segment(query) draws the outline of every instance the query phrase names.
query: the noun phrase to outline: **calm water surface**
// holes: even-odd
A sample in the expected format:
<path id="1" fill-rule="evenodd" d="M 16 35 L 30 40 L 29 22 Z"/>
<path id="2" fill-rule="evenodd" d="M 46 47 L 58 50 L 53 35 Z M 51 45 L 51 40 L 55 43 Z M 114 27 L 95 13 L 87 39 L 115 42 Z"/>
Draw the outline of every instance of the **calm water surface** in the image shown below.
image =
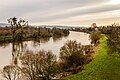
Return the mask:
<path id="1" fill-rule="evenodd" d="M 70 31 L 70 32 L 69 36 L 60 38 L 53 38 L 43 39 L 31 41 L 27 41 L 18 43 L 12 43 L 0 44 L 0 69 L 2 69 L 5 65 L 9 65 L 12 61 L 12 60 L 16 55 L 16 53 L 22 53 L 26 51 L 27 50 L 31 50 L 35 52 L 36 51 L 38 51 L 44 49 L 46 51 L 51 50 L 53 53 L 54 54 L 58 57 L 59 57 L 59 53 L 60 49 L 64 44 L 67 40 L 76 40 L 76 41 L 81 43 L 83 45 L 89 45 L 90 43 L 89 36 L 90 35 L 85 33 L 79 32 Z"/>

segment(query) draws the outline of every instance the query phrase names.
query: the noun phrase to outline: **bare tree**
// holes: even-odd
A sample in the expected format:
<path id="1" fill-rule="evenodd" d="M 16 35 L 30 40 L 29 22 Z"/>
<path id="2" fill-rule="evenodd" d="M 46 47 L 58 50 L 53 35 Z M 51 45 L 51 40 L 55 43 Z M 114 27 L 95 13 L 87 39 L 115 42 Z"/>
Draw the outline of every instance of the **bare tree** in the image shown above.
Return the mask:
<path id="1" fill-rule="evenodd" d="M 8 65 L 4 67 L 2 73 L 2 75 L 5 79 L 10 80 L 20 80 L 20 70 L 15 66 L 12 65 Z"/>
<path id="2" fill-rule="evenodd" d="M 39 80 L 43 79 L 45 80 L 49 80 L 55 76 L 56 70 L 56 60 L 55 55 L 51 54 L 53 53 L 48 51 L 49 52 L 47 52 L 43 50 L 44 51 L 40 51 L 36 53 L 34 53 L 31 51 L 27 51 L 21 58 L 22 67 L 21 70 L 23 74 L 27 79 L 32 80 Z"/>
<path id="3" fill-rule="evenodd" d="M 57 71 L 56 60 L 56 56 L 51 53 L 53 52 L 48 51 L 45 56 L 45 64 L 43 65 L 44 67 L 43 68 L 45 77 L 47 77 L 44 79 L 48 80 L 53 79 L 51 78 L 55 77 L 56 71 Z"/>
<path id="4" fill-rule="evenodd" d="M 8 23 L 12 24 L 11 25 L 11 29 L 13 41 L 17 38 L 19 38 L 21 41 L 23 34 L 23 27 L 28 26 L 28 21 L 27 21 L 23 19 L 21 19 L 19 20 L 15 17 L 8 19 Z"/>

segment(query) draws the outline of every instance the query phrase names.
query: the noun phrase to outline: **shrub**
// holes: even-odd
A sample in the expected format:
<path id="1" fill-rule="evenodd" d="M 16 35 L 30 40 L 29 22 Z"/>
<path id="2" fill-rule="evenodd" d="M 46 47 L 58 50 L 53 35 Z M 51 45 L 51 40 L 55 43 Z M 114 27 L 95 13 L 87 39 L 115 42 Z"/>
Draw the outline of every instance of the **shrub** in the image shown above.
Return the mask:
<path id="1" fill-rule="evenodd" d="M 34 53 L 31 51 L 27 51 L 21 58 L 22 67 L 21 69 L 26 78 L 32 80 L 37 80 L 41 79 L 48 80 L 52 79 L 55 75 L 57 71 L 56 64 L 56 59 L 55 55 L 51 54 L 53 53 L 49 51 L 48 52 L 44 51 L 39 51 L 38 53 Z"/>
<path id="2" fill-rule="evenodd" d="M 100 40 L 101 36 L 100 32 L 92 32 L 90 35 L 91 43 L 95 45 L 97 45 L 98 42 L 99 44 L 99 38 Z"/>
<path id="3" fill-rule="evenodd" d="M 68 70 L 74 67 L 75 68 L 78 66 L 82 65 L 83 63 L 84 65 L 84 57 L 82 49 L 82 45 L 81 44 L 76 42 L 77 41 L 70 41 L 66 42 L 64 46 L 60 49 L 60 58 L 62 61 L 62 63 L 63 61 L 65 65 L 63 67 L 67 68 L 65 69 Z"/>

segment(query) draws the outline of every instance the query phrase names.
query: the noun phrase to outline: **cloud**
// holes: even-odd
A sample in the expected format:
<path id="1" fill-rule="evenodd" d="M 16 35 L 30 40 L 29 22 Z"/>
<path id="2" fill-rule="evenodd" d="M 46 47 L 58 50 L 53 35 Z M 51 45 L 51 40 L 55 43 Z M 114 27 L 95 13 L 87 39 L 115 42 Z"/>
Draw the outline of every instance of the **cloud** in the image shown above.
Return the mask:
<path id="1" fill-rule="evenodd" d="M 109 11 L 120 10 L 120 6 L 118 5 L 114 5 L 106 4 L 111 1 L 109 0 L 0 0 L 1 4 L 0 2 L 0 21 L 6 21 L 6 18 L 13 17 L 13 16 L 25 18 L 31 22 L 29 23 L 56 23 L 56 22 L 61 24 L 63 21 L 73 17 L 79 16 L 90 15 L 94 15 L 94 14 L 107 12 Z M 75 24 L 77 22 L 73 22 L 73 23 L 69 20 L 71 24 Z M 78 20 L 82 22 L 82 19 Z M 75 17 L 74 19 L 76 19 Z M 84 22 L 84 19 L 83 20 Z"/>
<path id="2" fill-rule="evenodd" d="M 58 20 L 66 18 L 73 17 L 81 15 L 81 16 L 84 15 L 92 14 L 97 13 L 101 13 L 110 11 L 119 10 L 120 10 L 120 6 L 118 5 L 102 5 L 98 6 L 86 7 L 88 8 L 84 7 L 86 8 L 77 8 L 64 11 L 59 11 L 61 12 L 55 13 L 49 14 L 49 13 L 46 15 L 40 16 L 42 15 L 38 16 L 37 15 L 38 19 L 35 18 L 37 17 L 33 18 L 33 22 L 36 21 L 40 20 L 38 21 L 42 22 L 51 21 Z"/>

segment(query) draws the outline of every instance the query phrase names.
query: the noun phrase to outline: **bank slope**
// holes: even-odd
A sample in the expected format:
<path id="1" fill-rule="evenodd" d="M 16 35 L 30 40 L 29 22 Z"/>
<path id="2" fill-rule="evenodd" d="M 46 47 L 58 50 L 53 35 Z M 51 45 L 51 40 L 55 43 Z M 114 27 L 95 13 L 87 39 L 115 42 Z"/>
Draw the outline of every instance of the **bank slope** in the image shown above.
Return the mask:
<path id="1" fill-rule="evenodd" d="M 107 55 L 107 47 L 108 49 L 107 44 L 107 39 L 105 35 L 102 35 L 102 37 L 100 41 L 101 42 L 99 46 L 100 46 L 99 52 L 95 59 L 91 62 L 85 66 L 83 71 L 77 74 L 66 77 L 65 80 L 120 80 L 120 57 L 115 56 L 111 56 Z"/>

